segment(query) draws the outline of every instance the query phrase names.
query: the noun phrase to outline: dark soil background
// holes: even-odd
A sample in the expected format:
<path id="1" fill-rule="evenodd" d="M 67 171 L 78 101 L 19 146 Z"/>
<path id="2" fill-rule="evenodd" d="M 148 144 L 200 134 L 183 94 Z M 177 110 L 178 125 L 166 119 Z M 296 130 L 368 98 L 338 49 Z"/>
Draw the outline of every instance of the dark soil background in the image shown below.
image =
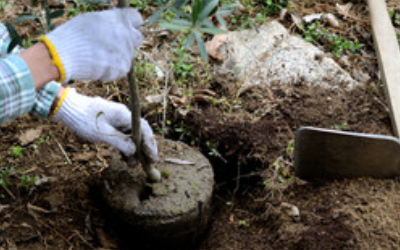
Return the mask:
<path id="1" fill-rule="evenodd" d="M 191 98 L 191 107 L 185 116 L 178 112 L 181 107 L 170 100 L 167 116 L 168 120 L 166 138 L 183 141 L 203 152 L 210 160 L 214 169 L 216 182 L 213 200 L 213 215 L 209 230 L 202 241 L 194 249 L 230 250 L 235 249 L 288 249 L 292 250 L 353 249 L 398 249 L 400 245 L 400 216 L 398 212 L 400 184 L 398 179 L 383 180 L 366 178 L 310 182 L 302 181 L 294 176 L 293 165 L 293 141 L 296 130 L 301 126 L 313 126 L 327 128 L 339 128 L 350 131 L 392 135 L 387 103 L 380 78 L 370 31 L 366 1 L 328 1 L 293 1 L 290 12 L 300 16 L 312 13 L 328 12 L 337 15 L 341 28 L 331 30 L 347 37 L 356 38 L 365 45 L 361 54 L 350 54 L 334 59 L 358 81 L 361 71 L 368 76 L 359 87 L 351 91 L 336 89 L 329 90 L 316 86 L 312 87 L 301 82 L 283 86 L 256 87 L 237 97 L 239 87 L 234 76 L 219 75 L 210 70 L 211 80 L 206 82 L 199 80 L 191 83 L 194 92 L 208 93 L 217 98 L 225 97 L 229 103 L 239 102 L 238 108 L 230 104 L 209 102 L 207 98 Z M 14 185 L 0 191 L 0 249 L 147 249 L 145 245 L 136 245 L 141 238 L 140 234 L 131 235 L 126 239 L 121 239 L 117 225 L 109 225 L 108 215 L 97 200 L 97 191 L 94 185 L 108 166 L 113 151 L 108 145 L 88 143 L 79 139 L 62 125 L 26 116 L 1 126 L 0 169 L 13 168 L 20 170 L 9 177 L 12 182 L 20 176 L 38 176 L 40 181 L 27 189 Z M 110 83 L 94 82 L 79 82 L 72 85 L 79 91 L 92 96 L 98 95 L 112 100 L 126 102 L 128 94 L 126 79 Z M 154 85 L 141 82 L 143 113 L 155 130 L 159 141 L 163 140 L 159 130 L 162 126 L 162 112 L 160 107 L 149 107 L 144 97 L 161 92 Z M 21 144 L 21 136 L 34 129 L 41 129 L 40 136 L 26 145 Z M 335 5 L 353 3 L 349 16 L 338 15 Z M 23 1 L 15 5 L 15 11 L 7 12 L 0 20 L 9 20 L 25 6 Z M 22 156 L 15 158 L 10 150 L 17 146 L 23 146 Z M 387 1 L 391 10 L 400 11 L 399 1 Z M 285 19 L 280 22 L 295 32 L 291 19 Z M 27 34 L 35 28 L 28 25 L 17 28 Z M 150 41 L 168 42 L 168 38 L 147 37 Z M 218 65 L 217 61 L 211 61 L 209 65 Z"/>

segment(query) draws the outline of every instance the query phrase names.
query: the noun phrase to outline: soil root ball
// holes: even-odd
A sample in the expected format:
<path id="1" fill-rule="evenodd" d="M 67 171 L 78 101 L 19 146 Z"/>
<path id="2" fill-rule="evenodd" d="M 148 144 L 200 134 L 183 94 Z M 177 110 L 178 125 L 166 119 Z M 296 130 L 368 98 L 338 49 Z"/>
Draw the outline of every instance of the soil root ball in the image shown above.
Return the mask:
<path id="1" fill-rule="evenodd" d="M 101 194 L 106 206 L 111 212 L 113 220 L 117 220 L 136 236 L 130 240 L 145 239 L 150 244 L 156 243 L 158 245 L 177 247 L 193 245 L 197 243 L 206 230 L 211 214 L 211 200 L 214 182 L 214 176 L 212 168 L 207 158 L 197 151 L 182 143 L 165 140 L 163 144 L 163 149 L 160 155 L 160 161 L 156 167 L 163 176 L 160 183 L 146 183 L 145 174 L 140 168 L 127 168 L 126 163 L 118 159 L 112 159 L 109 168 L 103 173 L 101 184 Z"/>

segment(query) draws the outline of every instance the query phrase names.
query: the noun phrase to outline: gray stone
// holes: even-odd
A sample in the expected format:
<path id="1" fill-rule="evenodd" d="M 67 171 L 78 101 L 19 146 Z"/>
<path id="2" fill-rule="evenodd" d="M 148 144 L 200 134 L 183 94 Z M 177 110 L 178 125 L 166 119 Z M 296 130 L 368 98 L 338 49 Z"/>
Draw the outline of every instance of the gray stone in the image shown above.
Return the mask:
<path id="1" fill-rule="evenodd" d="M 340 88 L 350 90 L 359 84 L 327 54 L 312 44 L 295 35 L 291 35 L 279 22 L 274 21 L 257 29 L 231 32 L 226 43 L 219 48 L 218 52 L 226 58 L 223 64 L 219 69 L 220 72 L 232 71 L 237 73 L 242 84 L 240 92 L 241 93 L 254 86 L 262 84 L 269 85 L 273 83 L 282 84 L 295 84 L 300 81 L 311 85 L 320 85 L 326 88 Z"/>

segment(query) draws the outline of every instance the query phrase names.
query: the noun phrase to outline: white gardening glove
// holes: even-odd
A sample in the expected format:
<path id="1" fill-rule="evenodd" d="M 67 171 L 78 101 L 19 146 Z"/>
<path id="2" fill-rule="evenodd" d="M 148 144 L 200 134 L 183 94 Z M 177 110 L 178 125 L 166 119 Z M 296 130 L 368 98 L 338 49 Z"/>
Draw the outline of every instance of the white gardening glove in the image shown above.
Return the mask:
<path id="1" fill-rule="evenodd" d="M 109 144 L 122 152 L 128 159 L 128 164 L 133 165 L 136 161 L 134 155 L 136 151 L 136 147 L 128 133 L 131 129 L 131 113 L 125 105 L 107 100 L 100 97 L 90 97 L 77 93 L 75 89 L 70 88 L 65 90 L 55 110 L 55 114 L 52 119 L 55 121 L 60 121 L 79 136 L 91 142 L 104 142 Z M 149 163 L 153 163 L 159 160 L 158 156 L 157 143 L 155 137 L 151 128 L 146 120 L 142 119 L 141 122 L 142 146 L 142 150 L 146 159 Z"/>
<path id="2" fill-rule="evenodd" d="M 46 44 L 53 59 L 54 64 L 57 66 L 60 72 L 60 82 L 67 82 L 71 79 L 76 80 L 102 80 L 107 81 L 116 79 L 125 76 L 129 71 L 134 55 L 134 50 L 143 42 L 143 37 L 141 33 L 138 29 L 143 22 L 141 16 L 136 9 L 129 8 L 120 8 L 116 9 L 88 13 L 79 15 L 63 24 L 45 36 L 39 39 Z"/>

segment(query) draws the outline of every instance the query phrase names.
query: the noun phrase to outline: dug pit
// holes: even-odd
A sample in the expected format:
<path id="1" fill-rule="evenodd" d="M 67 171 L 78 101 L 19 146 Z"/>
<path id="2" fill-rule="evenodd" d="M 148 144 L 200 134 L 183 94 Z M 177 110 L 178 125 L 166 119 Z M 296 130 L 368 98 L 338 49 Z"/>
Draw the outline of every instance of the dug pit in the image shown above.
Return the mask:
<path id="1" fill-rule="evenodd" d="M 111 211 L 113 223 L 122 225 L 135 236 L 128 240 L 146 240 L 146 245 L 163 246 L 168 246 L 176 248 L 193 245 L 199 241 L 206 230 L 211 214 L 211 200 L 214 182 L 214 176 L 212 168 L 208 160 L 199 152 L 180 142 L 164 140 L 160 157 L 160 162 L 155 166 L 162 173 L 162 180 L 158 183 L 147 183 L 144 171 L 140 168 L 128 168 L 125 162 L 116 157 L 111 161 L 110 166 L 103 174 L 100 188 L 102 197 L 106 206 Z"/>

